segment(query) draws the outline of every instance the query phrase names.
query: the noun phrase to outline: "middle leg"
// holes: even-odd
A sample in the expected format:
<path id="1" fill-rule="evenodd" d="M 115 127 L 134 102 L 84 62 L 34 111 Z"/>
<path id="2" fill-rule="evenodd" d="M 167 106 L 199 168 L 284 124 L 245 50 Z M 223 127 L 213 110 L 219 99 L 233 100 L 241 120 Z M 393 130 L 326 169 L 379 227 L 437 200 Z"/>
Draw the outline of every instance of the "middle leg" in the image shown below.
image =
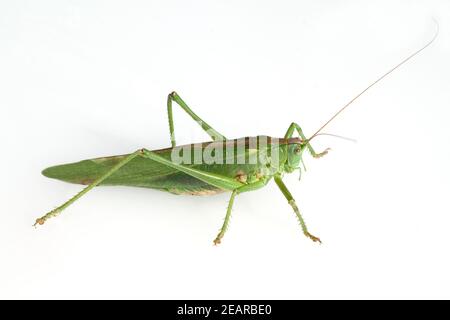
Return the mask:
<path id="1" fill-rule="evenodd" d="M 235 190 L 232 193 L 232 194 L 229 201 L 225 218 L 222 226 L 220 231 L 216 237 L 214 241 L 214 245 L 217 245 L 221 243 L 221 239 L 222 239 L 225 233 L 228 228 L 229 221 L 231 217 L 232 205 L 233 207 L 234 200 L 238 192 L 239 191 Z"/>
<path id="2" fill-rule="evenodd" d="M 240 187 L 232 191 L 232 195 L 231 195 L 227 209 L 226 215 L 221 229 L 214 241 L 214 245 L 217 245 L 221 243 L 221 240 L 225 234 L 228 228 L 229 221 L 231 217 L 231 213 L 232 207 L 234 203 L 234 200 L 237 194 L 244 192 L 248 192 L 256 190 L 263 187 L 267 184 L 270 179 L 265 179 L 263 180 L 257 181 L 253 183 L 243 185 Z"/>

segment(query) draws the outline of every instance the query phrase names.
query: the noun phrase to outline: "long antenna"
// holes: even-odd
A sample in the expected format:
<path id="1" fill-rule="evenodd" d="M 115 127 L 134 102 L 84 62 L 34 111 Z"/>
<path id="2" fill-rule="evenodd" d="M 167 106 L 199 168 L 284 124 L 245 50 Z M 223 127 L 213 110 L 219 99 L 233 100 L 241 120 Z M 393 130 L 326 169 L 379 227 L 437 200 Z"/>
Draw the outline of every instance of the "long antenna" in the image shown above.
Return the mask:
<path id="1" fill-rule="evenodd" d="M 435 34 L 431 40 L 418 50 L 413 53 L 407 57 L 403 60 L 372 83 L 357 95 L 345 105 L 334 114 L 330 119 L 315 132 L 308 140 L 309 142 L 313 138 L 318 135 L 321 130 L 322 130 L 331 122 L 342 112 L 356 100 L 371 88 L 387 76 L 393 72 L 412 58 L 418 54 L 432 44 L 437 37 L 439 32 L 439 24 L 434 20 L 437 26 L 437 29 Z"/>
<path id="2" fill-rule="evenodd" d="M 342 139 L 345 140 L 355 143 L 358 141 L 355 139 L 340 135 L 328 133 L 317 133 L 316 136 L 320 136 L 321 135 L 325 136 L 329 136 Z"/>

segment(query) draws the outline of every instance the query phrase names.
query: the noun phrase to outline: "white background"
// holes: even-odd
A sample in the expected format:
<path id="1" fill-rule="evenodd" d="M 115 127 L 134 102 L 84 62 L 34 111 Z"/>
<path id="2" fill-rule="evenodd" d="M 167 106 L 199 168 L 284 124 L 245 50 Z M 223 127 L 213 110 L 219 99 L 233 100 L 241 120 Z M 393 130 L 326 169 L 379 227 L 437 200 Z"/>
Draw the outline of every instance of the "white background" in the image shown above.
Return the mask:
<path id="1" fill-rule="evenodd" d="M 54 1 L 1 1 L 0 10 L 1 201 L 0 206 L 0 298 L 450 298 L 450 208 L 449 204 L 450 34 L 450 2 L 442 1 Z M 332 147 L 332 153 L 320 160 L 304 156 L 308 170 L 299 184 L 297 173 L 284 179 L 296 198 L 312 233 L 322 237 L 323 245 L 314 244 L 303 236 L 293 213 L 274 183 L 257 192 L 240 195 L 236 200 L 230 228 L 219 248 L 211 245 L 225 214 L 228 194 L 206 197 L 175 196 L 152 190 L 121 187 L 96 189 L 40 229 L 31 228 L 35 218 L 65 201 L 82 187 L 44 178 L 39 172 L 47 166 L 107 155 L 127 153 L 142 147 L 154 149 L 170 145 L 165 107 L 167 93 L 175 89 L 196 112 L 229 138 L 261 134 L 282 136 L 290 123 L 296 120 L 310 135 L 347 101 L 384 72 L 432 38 L 436 28 L 433 18 L 440 23 L 440 35 L 430 47 L 361 98 L 325 131 L 357 138 L 357 144 L 324 136 L 313 140 L 316 148 Z M 185 114 L 175 109 L 176 132 L 180 144 L 208 139 Z"/>

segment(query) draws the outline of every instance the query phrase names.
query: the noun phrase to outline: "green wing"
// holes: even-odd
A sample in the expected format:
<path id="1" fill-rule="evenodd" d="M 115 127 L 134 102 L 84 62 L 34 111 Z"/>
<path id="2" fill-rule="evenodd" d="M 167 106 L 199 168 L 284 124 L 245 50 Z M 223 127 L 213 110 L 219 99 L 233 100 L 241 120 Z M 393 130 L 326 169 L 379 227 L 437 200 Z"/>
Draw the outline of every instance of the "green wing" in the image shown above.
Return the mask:
<path id="1" fill-rule="evenodd" d="M 189 193 L 190 194 L 211 194 L 219 192 L 221 190 L 202 181 L 164 165 L 150 159 L 140 157 L 136 157 L 115 173 L 104 181 L 101 185 L 115 185 L 139 187 L 152 188 L 179 194 Z M 42 172 L 44 176 L 72 183 L 87 185 L 91 183 L 96 179 L 104 174 L 127 155 L 114 156 L 85 160 L 79 162 L 60 165 L 47 168 Z M 160 155 L 168 158 L 169 153 L 161 152 Z"/>
<path id="2" fill-rule="evenodd" d="M 142 157 L 136 157 L 100 184 L 103 185 L 115 185 L 139 187 L 152 188 L 179 194 L 187 193 L 192 194 L 210 194 L 224 191 L 178 170 L 150 159 Z M 78 162 L 54 166 L 46 169 L 42 172 L 44 176 L 72 183 L 87 185 L 91 183 L 104 174 L 128 155 L 119 155 L 117 156 L 105 157 L 86 160 Z M 191 166 L 202 171 L 211 172 L 226 176 L 235 178 L 254 171 L 258 169 L 258 165 L 236 165 L 200 164 Z M 172 150 L 171 148 L 152 151 L 170 161 Z M 251 152 L 262 152 L 262 150 L 246 149 L 244 153 L 233 156 L 235 160 L 241 157 L 248 157 Z M 211 143 L 203 143 L 204 147 Z"/>
<path id="3" fill-rule="evenodd" d="M 142 157 L 136 157 L 123 167 L 104 181 L 101 185 L 142 187 L 156 189 L 173 193 L 178 194 L 209 195 L 224 191 L 189 175 L 150 159 Z M 60 180 L 71 183 L 87 185 L 91 183 L 104 174 L 120 161 L 128 155 L 119 155 L 117 156 L 105 157 L 85 160 L 78 162 L 54 166 L 46 169 L 42 172 L 44 176 Z M 167 159 L 170 159 L 172 148 L 154 151 L 159 155 Z M 203 167 L 201 165 L 193 167 Z"/>

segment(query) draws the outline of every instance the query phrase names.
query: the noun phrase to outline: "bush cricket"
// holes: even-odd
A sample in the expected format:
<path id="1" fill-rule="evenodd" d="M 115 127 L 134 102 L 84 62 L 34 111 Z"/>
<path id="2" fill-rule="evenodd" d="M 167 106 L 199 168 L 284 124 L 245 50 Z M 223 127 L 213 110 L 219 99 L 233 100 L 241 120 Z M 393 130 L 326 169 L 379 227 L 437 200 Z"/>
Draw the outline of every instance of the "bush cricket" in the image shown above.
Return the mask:
<path id="1" fill-rule="evenodd" d="M 305 149 L 315 158 L 319 158 L 327 154 L 328 149 L 317 153 L 311 143 L 331 121 L 368 90 L 431 44 L 437 36 L 437 32 L 429 42 L 396 65 L 373 82 L 341 108 L 311 136 L 307 138 L 298 124 L 292 122 L 282 139 L 265 136 L 248 137 L 237 139 L 228 139 L 204 121 L 188 106 L 176 92 L 168 94 L 167 105 L 171 147 L 157 150 L 150 150 L 143 148 L 129 154 L 90 159 L 78 162 L 49 167 L 42 172 L 44 176 L 72 183 L 87 185 L 84 189 L 66 202 L 36 220 L 34 226 L 43 224 L 49 219 L 56 216 L 95 187 L 103 185 L 143 187 L 179 194 L 210 195 L 222 192 L 230 192 L 231 194 L 222 227 L 214 240 L 215 245 L 219 244 L 227 230 L 235 197 L 240 193 L 254 191 L 265 186 L 272 178 L 292 208 L 299 222 L 304 235 L 315 242 L 321 242 L 319 238 L 310 233 L 291 193 L 282 180 L 283 174 L 301 170 Z M 174 133 L 174 124 L 172 110 L 173 101 L 180 106 L 211 137 L 212 141 L 196 144 L 177 146 Z"/>

